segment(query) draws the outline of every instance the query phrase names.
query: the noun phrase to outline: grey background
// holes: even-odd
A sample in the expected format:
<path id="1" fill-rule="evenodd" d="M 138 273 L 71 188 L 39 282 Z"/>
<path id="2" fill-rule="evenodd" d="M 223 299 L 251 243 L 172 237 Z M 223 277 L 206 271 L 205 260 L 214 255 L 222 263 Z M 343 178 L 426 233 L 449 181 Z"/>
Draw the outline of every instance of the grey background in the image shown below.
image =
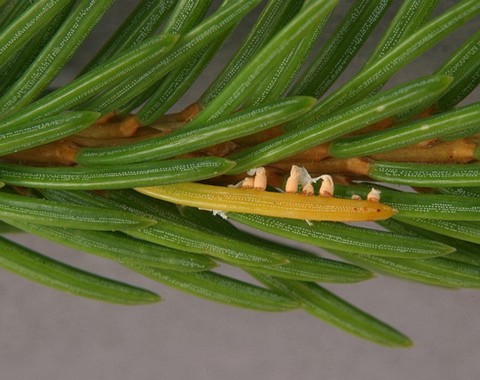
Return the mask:
<path id="1" fill-rule="evenodd" d="M 477 379 L 480 372 L 480 329 L 477 316 L 480 310 L 480 292 L 472 290 L 451 291 L 415 284 L 381 276 L 373 280 L 355 285 L 333 285 L 327 287 L 358 306 L 393 325 L 413 338 L 416 346 L 407 350 L 383 348 L 350 336 L 300 311 L 277 314 L 261 313 L 236 309 L 202 300 L 170 289 L 129 272 L 112 262 L 61 247 L 27 235 L 12 237 L 40 251 L 83 268 L 157 291 L 163 296 L 164 302 L 150 306 L 126 307 L 105 304 L 64 294 L 32 283 L 4 271 L 0 275 L 0 380 L 36 379 L 123 379 L 278 379 L 413 379 L 420 380 Z M 477 18 L 402 71 L 390 84 L 433 72 L 467 36 L 479 29 L 480 22 Z M 105 19 L 109 23 L 98 28 L 69 66 L 69 70 L 56 83 L 62 83 L 72 77 L 136 2 L 118 0 Z M 192 102 L 234 50 L 253 21 L 252 16 L 245 21 L 203 78 L 180 106 Z M 353 75 L 385 28 L 380 25 L 366 48 L 344 77 Z M 338 20 L 352 1 L 341 1 L 331 20 Z M 400 2 L 395 2 L 384 19 L 391 19 Z M 442 1 L 439 10 L 448 8 L 457 1 Z M 327 37 L 334 24 L 330 23 L 323 35 Z M 468 101 L 479 100 L 478 90 Z"/>

